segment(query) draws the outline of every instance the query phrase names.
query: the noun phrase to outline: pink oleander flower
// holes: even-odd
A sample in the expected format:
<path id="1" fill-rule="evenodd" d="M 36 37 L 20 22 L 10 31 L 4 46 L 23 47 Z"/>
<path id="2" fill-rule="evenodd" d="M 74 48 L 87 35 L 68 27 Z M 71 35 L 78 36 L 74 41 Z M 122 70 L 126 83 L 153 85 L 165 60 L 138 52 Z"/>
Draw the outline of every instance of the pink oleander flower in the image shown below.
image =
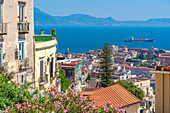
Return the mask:
<path id="1" fill-rule="evenodd" d="M 64 109 L 63 112 L 64 113 L 66 113 L 68 111 Z"/>
<path id="2" fill-rule="evenodd" d="M 122 113 L 125 113 L 125 110 L 122 110 Z"/>
<path id="3" fill-rule="evenodd" d="M 119 113 L 120 113 L 120 109 L 117 109 L 116 112 Z"/>
<path id="4" fill-rule="evenodd" d="M 65 98 L 68 100 L 71 98 L 69 97 Z"/>
<path id="5" fill-rule="evenodd" d="M 26 109 L 26 106 L 24 106 L 23 109 Z"/>
<path id="6" fill-rule="evenodd" d="M 37 107 L 33 106 L 32 109 L 33 109 Z"/>
<path id="7" fill-rule="evenodd" d="M 28 107 L 31 107 L 31 105 L 28 105 Z"/>
<path id="8" fill-rule="evenodd" d="M 28 99 L 25 100 L 28 101 Z"/>
<path id="9" fill-rule="evenodd" d="M 63 100 L 60 96 L 59 100 L 60 98 L 60 101 L 64 101 Z"/>
<path id="10" fill-rule="evenodd" d="M 34 99 L 38 101 L 39 100 L 38 97 L 34 97 Z"/>
<path id="11" fill-rule="evenodd" d="M 21 104 L 16 104 L 16 108 L 19 108 L 17 109 L 21 108 Z"/>
<path id="12" fill-rule="evenodd" d="M 50 92 L 53 97 L 55 94 L 55 93 L 56 92 L 52 91 Z"/>
<path id="13" fill-rule="evenodd" d="M 23 111 L 24 110 L 20 109 L 20 112 L 23 113 Z"/>
<path id="14" fill-rule="evenodd" d="M 83 95 L 80 95 L 80 98 L 83 98 Z"/>
<path id="15" fill-rule="evenodd" d="M 93 110 L 97 109 L 96 108 L 93 104 L 92 109 Z"/>

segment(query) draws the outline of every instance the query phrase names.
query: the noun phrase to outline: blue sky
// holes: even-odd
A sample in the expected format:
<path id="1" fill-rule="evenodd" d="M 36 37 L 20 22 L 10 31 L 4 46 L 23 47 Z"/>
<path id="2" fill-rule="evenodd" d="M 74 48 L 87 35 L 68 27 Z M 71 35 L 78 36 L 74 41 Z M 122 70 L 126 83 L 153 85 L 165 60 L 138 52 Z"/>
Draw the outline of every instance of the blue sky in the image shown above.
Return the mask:
<path id="1" fill-rule="evenodd" d="M 54 16 L 66 16 L 72 14 L 88 14 L 97 17 L 111 17 L 117 20 L 146 20 L 150 18 L 170 18 L 170 0 L 34 0 L 35 2 L 34 6 L 45 12 Z"/>

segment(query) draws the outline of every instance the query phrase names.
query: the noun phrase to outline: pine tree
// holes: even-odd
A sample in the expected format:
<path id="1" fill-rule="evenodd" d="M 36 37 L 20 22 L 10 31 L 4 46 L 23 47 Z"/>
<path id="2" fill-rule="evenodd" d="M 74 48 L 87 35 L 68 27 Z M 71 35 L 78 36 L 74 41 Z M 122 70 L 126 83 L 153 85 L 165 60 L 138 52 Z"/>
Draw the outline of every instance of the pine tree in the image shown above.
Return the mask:
<path id="1" fill-rule="evenodd" d="M 105 46 L 102 48 L 101 57 L 100 55 L 101 60 L 100 65 L 101 65 L 101 69 L 100 67 L 102 73 L 101 77 L 102 83 L 101 81 L 102 87 L 106 87 L 112 85 L 112 79 L 111 75 L 114 70 L 112 69 L 111 68 L 112 64 L 113 65 L 111 61 L 112 61 L 111 51 L 109 47 L 109 45 L 107 42 L 103 45 Z"/>

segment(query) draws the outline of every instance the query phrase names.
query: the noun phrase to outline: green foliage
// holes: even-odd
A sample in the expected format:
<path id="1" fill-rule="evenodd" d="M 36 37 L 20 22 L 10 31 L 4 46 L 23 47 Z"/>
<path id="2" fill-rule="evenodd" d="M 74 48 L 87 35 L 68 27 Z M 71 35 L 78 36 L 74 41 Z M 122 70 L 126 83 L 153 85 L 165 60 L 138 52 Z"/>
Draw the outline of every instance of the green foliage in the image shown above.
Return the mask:
<path id="1" fill-rule="evenodd" d="M 144 96 L 144 93 L 142 89 L 138 88 L 138 86 L 134 85 L 134 83 L 130 81 L 123 80 L 119 80 L 115 83 L 112 84 L 120 84 L 122 86 L 134 95 L 138 98 L 138 99 L 143 100 Z"/>
<path id="2" fill-rule="evenodd" d="M 111 73 L 115 70 L 111 69 L 112 63 L 111 64 L 112 59 L 111 52 L 110 48 L 108 46 L 110 45 L 106 42 L 104 45 L 103 49 L 102 47 L 101 58 L 100 56 L 101 60 L 101 63 L 100 61 L 102 74 L 101 76 L 102 82 L 102 87 L 105 87 L 110 86 L 112 80 Z"/>
<path id="3" fill-rule="evenodd" d="M 147 60 L 155 60 L 155 56 L 144 56 L 144 54 L 142 53 L 136 58 L 132 58 L 134 59 Z"/>
<path id="4" fill-rule="evenodd" d="M 28 90 L 25 89 L 31 88 L 30 86 L 32 85 L 28 83 L 25 83 L 25 85 L 20 85 L 13 81 L 12 78 L 13 80 L 13 75 L 11 74 L 0 74 L 0 109 L 3 110 L 8 106 L 10 106 L 12 102 L 17 103 L 21 103 L 25 101 L 25 99 L 31 99 L 36 92 L 35 91 L 32 95 Z"/>
<path id="5" fill-rule="evenodd" d="M 138 66 L 137 63 L 133 63 L 133 66 Z"/>
<path id="6" fill-rule="evenodd" d="M 113 107 L 111 103 L 108 103 L 107 106 L 100 108 L 96 108 L 93 104 L 94 102 L 85 97 L 76 94 L 71 90 L 70 89 L 69 93 L 65 94 L 62 92 L 58 92 L 58 88 L 54 85 L 53 85 L 43 92 L 43 96 L 37 89 L 33 94 L 29 92 L 31 84 L 29 83 L 25 83 L 24 86 L 20 85 L 17 83 L 13 81 L 13 76 L 10 74 L 0 74 L 0 110 L 4 111 L 8 113 L 53 113 L 51 112 L 58 113 L 75 113 L 90 112 L 97 113 L 100 111 L 106 113 L 111 113 L 109 112 L 116 113 L 124 113 L 125 111 L 118 108 L 116 111 Z M 61 69 L 62 73 L 64 72 Z"/>
<path id="7" fill-rule="evenodd" d="M 126 62 L 135 62 L 131 59 L 126 59 Z"/>
<path id="8" fill-rule="evenodd" d="M 71 85 L 71 81 L 67 78 L 65 78 L 66 74 L 65 76 L 65 70 L 61 69 L 60 69 L 59 73 L 59 77 L 58 77 L 61 81 L 61 89 L 63 92 L 67 92 L 66 91 L 69 87 Z"/>
<path id="9" fill-rule="evenodd" d="M 145 60 L 145 57 L 143 53 L 141 53 L 138 57 L 139 59 L 144 60 Z"/>
<path id="10" fill-rule="evenodd" d="M 144 62 L 139 66 L 145 67 L 149 66 L 149 63 L 145 62 Z"/>

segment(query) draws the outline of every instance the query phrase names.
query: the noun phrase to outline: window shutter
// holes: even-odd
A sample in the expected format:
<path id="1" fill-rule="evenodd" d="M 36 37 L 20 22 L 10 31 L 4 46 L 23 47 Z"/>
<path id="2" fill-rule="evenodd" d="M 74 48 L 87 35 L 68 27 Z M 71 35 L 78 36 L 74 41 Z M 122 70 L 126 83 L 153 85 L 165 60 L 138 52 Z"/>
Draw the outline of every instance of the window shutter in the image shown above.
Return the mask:
<path id="1" fill-rule="evenodd" d="M 43 63 L 44 64 L 43 62 L 45 61 L 41 60 L 40 63 L 40 76 L 43 77 L 44 69 Z"/>

